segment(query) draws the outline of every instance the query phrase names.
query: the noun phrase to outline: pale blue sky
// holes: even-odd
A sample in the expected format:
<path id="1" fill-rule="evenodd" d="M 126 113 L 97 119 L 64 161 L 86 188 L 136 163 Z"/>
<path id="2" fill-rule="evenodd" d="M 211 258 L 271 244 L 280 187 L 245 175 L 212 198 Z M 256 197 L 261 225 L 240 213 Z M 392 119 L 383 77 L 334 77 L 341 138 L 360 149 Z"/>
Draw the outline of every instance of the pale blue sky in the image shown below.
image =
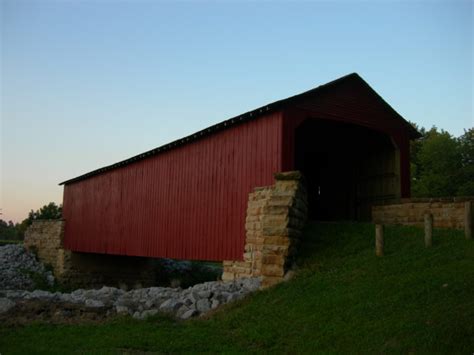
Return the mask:
<path id="1" fill-rule="evenodd" d="M 1 100 L 1 178 L 3 219 L 22 220 L 30 209 L 36 209 L 50 201 L 62 202 L 62 191 L 59 182 L 150 149 L 266 103 L 299 93 L 352 72 L 357 72 L 404 117 L 426 127 L 435 125 L 457 136 L 473 124 L 473 1 L 337 1 L 333 2 L 267 1 L 263 2 L 245 1 L 77 1 L 71 0 L 39 1 L 1 0 L 1 10 Z"/>

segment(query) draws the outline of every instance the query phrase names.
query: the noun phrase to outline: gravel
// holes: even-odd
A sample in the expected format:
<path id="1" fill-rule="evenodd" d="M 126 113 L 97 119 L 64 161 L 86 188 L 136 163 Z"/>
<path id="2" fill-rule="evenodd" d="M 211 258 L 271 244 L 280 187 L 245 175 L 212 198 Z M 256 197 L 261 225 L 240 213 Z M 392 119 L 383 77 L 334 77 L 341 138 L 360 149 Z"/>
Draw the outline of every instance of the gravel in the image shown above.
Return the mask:
<path id="1" fill-rule="evenodd" d="M 29 252 L 20 244 L 8 244 L 10 245 L 0 246 L 0 289 L 7 290 L 25 290 L 35 288 L 35 282 L 32 276 L 33 274 L 40 278 L 43 278 L 46 283 L 51 286 L 54 284 L 54 278 L 51 272 L 46 270 L 43 264 L 36 260 L 35 255 Z"/>

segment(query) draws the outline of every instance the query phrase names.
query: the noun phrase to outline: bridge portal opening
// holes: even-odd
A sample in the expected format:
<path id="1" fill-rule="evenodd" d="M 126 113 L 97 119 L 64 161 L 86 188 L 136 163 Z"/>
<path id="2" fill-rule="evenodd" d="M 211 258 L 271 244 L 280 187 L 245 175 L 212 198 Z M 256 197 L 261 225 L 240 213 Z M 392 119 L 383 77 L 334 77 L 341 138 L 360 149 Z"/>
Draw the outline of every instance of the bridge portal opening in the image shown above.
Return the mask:
<path id="1" fill-rule="evenodd" d="M 374 202 L 400 197 L 400 191 L 399 150 L 389 136 L 362 126 L 351 124 L 318 119 L 307 119 L 296 129 L 295 152 L 295 167 L 305 175 L 310 209 L 308 216 L 312 219 L 328 221 L 339 220 L 369 220 L 371 207 Z"/>

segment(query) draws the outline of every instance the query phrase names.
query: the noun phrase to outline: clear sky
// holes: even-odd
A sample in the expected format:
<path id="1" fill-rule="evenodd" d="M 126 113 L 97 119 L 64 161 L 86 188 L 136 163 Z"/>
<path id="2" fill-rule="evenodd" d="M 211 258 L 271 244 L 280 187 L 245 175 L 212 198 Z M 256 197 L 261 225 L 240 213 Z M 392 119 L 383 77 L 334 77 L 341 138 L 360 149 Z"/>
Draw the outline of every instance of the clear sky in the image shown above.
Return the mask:
<path id="1" fill-rule="evenodd" d="M 458 0 L 434 1 L 337 1 L 330 2 L 292 1 L 81 1 L 67 0 L 47 1 L 1 0 L 1 197 L 2 219 L 21 221 L 31 209 L 36 209 L 51 201 L 62 202 L 62 191 L 59 182 L 161 145 L 228 118 L 270 102 L 299 93 L 352 72 L 357 72 L 405 118 L 425 127 L 438 126 L 457 136 L 473 124 L 473 2 Z"/>

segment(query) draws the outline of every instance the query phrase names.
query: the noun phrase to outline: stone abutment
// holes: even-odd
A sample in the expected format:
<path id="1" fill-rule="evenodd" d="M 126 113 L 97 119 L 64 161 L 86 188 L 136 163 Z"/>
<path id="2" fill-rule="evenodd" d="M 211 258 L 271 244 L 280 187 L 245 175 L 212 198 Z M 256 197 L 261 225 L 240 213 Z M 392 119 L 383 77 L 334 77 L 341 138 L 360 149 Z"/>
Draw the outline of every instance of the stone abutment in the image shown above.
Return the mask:
<path id="1" fill-rule="evenodd" d="M 223 280 L 232 280 L 244 277 L 261 277 L 262 287 L 271 286 L 282 281 L 286 273 L 290 268 L 293 262 L 300 235 L 306 222 L 308 209 L 307 194 L 303 181 L 302 173 L 295 171 L 293 172 L 275 173 L 275 183 L 270 186 L 256 188 L 249 195 L 246 222 L 246 239 L 243 260 L 223 261 Z"/>

